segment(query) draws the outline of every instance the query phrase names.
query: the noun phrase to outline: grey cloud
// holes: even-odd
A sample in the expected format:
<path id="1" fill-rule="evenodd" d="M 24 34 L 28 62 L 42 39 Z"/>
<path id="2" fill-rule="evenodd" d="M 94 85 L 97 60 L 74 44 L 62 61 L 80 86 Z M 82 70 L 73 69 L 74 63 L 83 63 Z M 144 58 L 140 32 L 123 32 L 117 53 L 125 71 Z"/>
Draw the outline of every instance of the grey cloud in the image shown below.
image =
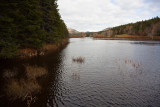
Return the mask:
<path id="1" fill-rule="evenodd" d="M 151 2 L 147 2 L 147 0 L 101 0 L 59 0 L 58 2 L 61 15 L 66 24 L 69 28 L 73 28 L 80 31 L 89 31 L 87 30 L 94 31 L 98 31 L 108 27 L 118 26 L 119 25 L 137 21 L 150 18 L 154 15 L 155 15 L 156 17 L 159 12 L 156 10 L 159 10 L 159 6 L 157 5 L 153 8 L 149 6 L 152 4 L 159 1 L 160 0 L 154 0 Z M 154 10 L 154 14 L 153 13 Z"/>

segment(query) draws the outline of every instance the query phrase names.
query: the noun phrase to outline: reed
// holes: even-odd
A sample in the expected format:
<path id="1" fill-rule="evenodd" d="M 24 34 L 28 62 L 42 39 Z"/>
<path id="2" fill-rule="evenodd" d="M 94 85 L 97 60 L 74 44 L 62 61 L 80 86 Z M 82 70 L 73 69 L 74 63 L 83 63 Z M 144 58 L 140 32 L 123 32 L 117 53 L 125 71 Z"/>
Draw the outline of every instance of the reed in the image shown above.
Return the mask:
<path id="1" fill-rule="evenodd" d="M 84 38 L 86 36 L 80 35 L 73 35 L 69 36 L 69 38 Z"/>
<path id="2" fill-rule="evenodd" d="M 48 73 L 46 69 L 42 67 L 35 66 L 25 65 L 25 76 L 24 74 L 23 78 L 16 78 L 15 75 L 17 75 L 17 72 L 12 72 L 16 70 L 10 71 L 12 70 L 6 70 L 3 75 L 4 78 L 7 78 L 7 84 L 6 84 L 4 89 L 6 96 L 10 99 L 8 100 L 16 101 L 14 100 L 19 100 L 26 101 L 27 105 L 27 107 L 30 107 L 31 104 L 35 102 L 36 98 L 35 95 L 41 91 L 41 87 L 38 83 L 37 77 L 41 77 L 47 74 Z"/>
<path id="3" fill-rule="evenodd" d="M 29 80 L 36 80 L 36 78 L 46 75 L 48 73 L 46 69 L 42 67 L 35 66 L 31 66 L 27 65 L 29 66 L 25 66 L 26 70 L 26 75 Z"/>
<path id="4" fill-rule="evenodd" d="M 83 63 L 85 59 L 81 57 L 76 57 L 78 58 L 72 58 L 73 63 L 74 62 Z"/>
<path id="5" fill-rule="evenodd" d="M 95 36 L 92 37 L 94 38 L 111 38 L 109 36 L 97 35 Z"/>
<path id="6" fill-rule="evenodd" d="M 140 66 L 140 64 L 135 62 L 131 60 L 124 60 L 125 63 L 128 64 L 132 65 L 134 68 L 139 68 Z"/>
<path id="7" fill-rule="evenodd" d="M 39 84 L 35 81 L 30 81 L 22 79 L 18 80 L 19 79 L 13 79 L 9 80 L 9 81 L 6 87 L 6 93 L 10 100 L 16 100 L 18 99 L 25 100 L 26 95 L 29 93 L 37 93 L 39 92 L 41 88 Z"/>
<path id="8" fill-rule="evenodd" d="M 100 35 L 93 36 L 94 39 L 98 39 L 107 40 L 160 40 L 160 37 L 158 36 L 147 36 L 133 35 L 125 34 L 110 36 L 105 36 L 98 34 Z"/>

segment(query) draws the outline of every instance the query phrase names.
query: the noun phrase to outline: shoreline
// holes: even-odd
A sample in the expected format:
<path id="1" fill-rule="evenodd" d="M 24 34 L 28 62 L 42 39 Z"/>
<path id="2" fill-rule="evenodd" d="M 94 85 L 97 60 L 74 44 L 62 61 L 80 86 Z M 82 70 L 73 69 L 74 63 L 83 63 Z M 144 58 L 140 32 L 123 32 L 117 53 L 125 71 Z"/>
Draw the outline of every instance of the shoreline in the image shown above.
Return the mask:
<path id="1" fill-rule="evenodd" d="M 94 38 L 92 39 L 99 40 L 127 40 L 140 41 L 160 41 L 160 39 L 140 39 L 126 38 Z"/>
<path id="2" fill-rule="evenodd" d="M 51 52 L 52 52 L 56 51 L 62 47 L 66 46 L 69 42 L 69 38 L 61 40 L 59 42 L 52 44 L 47 44 L 40 49 L 27 48 L 19 49 L 17 53 L 18 56 L 16 57 L 21 58 L 26 58 L 30 57 L 43 56 L 50 53 Z"/>
<path id="3" fill-rule="evenodd" d="M 137 36 L 127 35 L 126 37 L 122 35 L 117 35 L 117 37 L 107 37 L 101 36 L 97 37 L 93 37 L 93 39 L 102 40 L 128 40 L 141 41 L 160 41 L 160 36 L 152 36 L 154 37 L 148 36 Z"/>

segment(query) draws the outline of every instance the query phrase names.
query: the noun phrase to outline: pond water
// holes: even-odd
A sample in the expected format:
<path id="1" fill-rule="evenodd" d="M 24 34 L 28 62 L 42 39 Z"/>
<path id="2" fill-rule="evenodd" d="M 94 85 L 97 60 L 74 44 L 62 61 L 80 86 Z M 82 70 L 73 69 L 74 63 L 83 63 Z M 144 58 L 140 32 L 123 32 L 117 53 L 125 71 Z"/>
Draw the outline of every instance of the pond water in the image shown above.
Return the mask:
<path id="1" fill-rule="evenodd" d="M 33 58 L 27 60 L 1 61 L 1 71 L 7 68 L 14 68 L 23 69 L 22 65 L 26 65 L 27 64 L 40 66 L 46 68 L 48 72 L 48 75 L 39 80 L 42 87 L 41 92 L 37 95 L 37 99 L 35 103 L 30 106 L 33 107 L 95 107 L 118 106 L 144 106 L 142 107 L 151 106 L 155 107 L 160 105 L 160 42 L 154 41 L 140 41 L 106 40 L 94 40 L 91 38 L 72 38 L 67 46 L 63 49 L 55 53 L 46 56 Z M 20 107 L 25 104 L 23 103 L 8 101 L 5 96 L 3 89 L 5 88 L 1 88 L 0 102 L 0 106 L 11 106 Z M 84 58 L 84 62 L 81 63 L 73 61 L 73 59 L 78 57 Z M 1 73 L 1 79 L 0 85 L 4 87 L 5 80 L 3 77 L 3 73 Z"/>

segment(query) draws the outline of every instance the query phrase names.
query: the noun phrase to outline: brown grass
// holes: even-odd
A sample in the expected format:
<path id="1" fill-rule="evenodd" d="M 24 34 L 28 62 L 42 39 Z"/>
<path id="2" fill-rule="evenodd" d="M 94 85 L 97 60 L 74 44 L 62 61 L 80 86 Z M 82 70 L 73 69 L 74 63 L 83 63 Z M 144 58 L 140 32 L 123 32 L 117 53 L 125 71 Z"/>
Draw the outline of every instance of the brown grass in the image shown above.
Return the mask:
<path id="1" fill-rule="evenodd" d="M 26 49 L 21 49 L 18 51 L 18 55 L 21 57 L 26 57 L 27 56 L 28 57 L 37 56 L 38 53 L 36 49 L 24 48 Z"/>
<path id="2" fill-rule="evenodd" d="M 153 38 L 151 37 L 153 40 L 160 40 L 160 36 L 153 36 Z"/>
<path id="3" fill-rule="evenodd" d="M 54 44 L 48 44 L 44 46 L 43 49 L 47 51 L 52 50 L 56 50 L 58 47 Z"/>
<path id="4" fill-rule="evenodd" d="M 51 51 L 55 51 L 61 47 L 65 46 L 68 42 L 68 39 L 64 39 L 56 43 L 52 44 L 46 44 L 43 48 L 43 50 L 47 51 L 45 52 Z"/>
<path id="5" fill-rule="evenodd" d="M 33 95 L 37 94 L 39 91 L 40 93 L 41 87 L 38 83 L 37 78 L 40 77 L 41 77 L 47 74 L 48 73 L 46 69 L 42 67 L 35 66 L 31 66 L 27 65 L 28 66 L 25 66 L 26 71 L 25 71 L 26 76 L 25 77 L 24 75 L 25 79 L 15 79 L 14 75 L 15 75 L 15 73 L 10 71 L 10 70 L 5 71 L 5 74 L 4 72 L 3 77 L 7 78 L 7 83 L 5 89 L 6 95 L 8 96 L 9 100 L 13 100 L 12 101 L 16 100 L 20 99 L 18 100 L 26 101 L 28 107 L 30 107 L 31 103 L 34 103 L 36 99 L 37 98 L 31 95 Z M 14 77 L 14 78 L 10 78 L 13 77 Z"/>
<path id="6" fill-rule="evenodd" d="M 93 38 L 111 38 L 108 36 L 96 35 L 97 36 L 93 36 Z"/>
<path id="7" fill-rule="evenodd" d="M 65 45 L 69 43 L 68 39 L 63 39 L 60 43 L 60 47 L 62 47 L 67 46 Z"/>
<path id="8" fill-rule="evenodd" d="M 28 95 L 28 93 L 37 93 L 39 92 L 41 88 L 39 84 L 35 81 L 29 81 L 22 79 L 19 80 L 15 79 L 11 79 L 7 85 L 6 90 L 7 96 L 12 100 L 20 99 L 25 100 L 26 95 Z"/>
<path id="9" fill-rule="evenodd" d="M 25 66 L 26 70 L 26 74 L 27 78 L 31 80 L 35 80 L 37 78 L 47 74 L 48 73 L 46 69 L 42 67 L 34 66 Z"/>
<path id="10" fill-rule="evenodd" d="M 76 57 L 78 58 L 72 58 L 72 61 L 75 62 L 83 63 L 84 62 L 84 58 L 80 57 Z"/>
<path id="11" fill-rule="evenodd" d="M 20 99 L 25 100 L 29 97 L 32 99 L 28 102 L 31 102 L 33 100 L 32 95 L 32 94 L 37 93 L 39 92 L 41 88 L 36 79 L 39 77 L 46 75 L 48 73 L 46 69 L 42 67 L 35 66 L 31 66 L 27 65 L 26 67 L 25 65 L 26 73 L 26 77 L 28 78 L 24 79 L 17 79 L 13 78 L 8 80 L 8 84 L 6 84 L 6 90 L 5 88 L 6 93 L 9 98 L 9 99 L 14 100 Z M 6 77 L 12 77 L 14 74 L 11 73 L 11 71 L 6 71 L 5 76 Z"/>
<path id="12" fill-rule="evenodd" d="M 136 35 L 128 35 L 129 34 L 115 35 L 115 37 L 117 37 L 117 38 L 132 38 L 132 37 L 141 37 Z M 144 35 L 143 37 L 145 37 Z M 142 36 L 141 36 L 142 37 Z"/>
<path id="13" fill-rule="evenodd" d="M 33 49 L 29 48 L 19 49 L 18 52 L 18 56 L 22 58 L 29 57 L 37 56 L 40 55 L 40 56 L 44 55 L 49 52 L 55 51 L 61 47 L 66 45 L 68 43 L 68 39 L 64 39 L 62 40 L 61 40 L 56 43 L 52 43 L 44 45 L 41 49 Z"/>
<path id="14" fill-rule="evenodd" d="M 140 69 L 140 64 L 135 62 L 131 60 L 124 60 L 125 63 L 128 64 L 132 65 L 133 67 L 138 69 L 139 67 Z"/>
<path id="15" fill-rule="evenodd" d="M 99 35 L 95 36 L 93 36 L 93 38 L 98 39 L 111 40 L 124 40 L 122 39 L 127 40 L 160 40 L 160 36 L 143 36 L 133 35 L 123 34 L 121 35 L 115 35 L 114 37 L 106 36 Z"/>
<path id="16" fill-rule="evenodd" d="M 143 36 L 133 35 L 123 34 L 121 35 L 115 35 L 115 38 L 120 38 L 129 39 L 133 40 L 131 39 L 136 40 L 149 40 L 153 39 L 149 36 Z"/>
<path id="17" fill-rule="evenodd" d="M 68 37 L 73 38 L 84 38 L 84 36 L 82 35 L 71 35 Z"/>

